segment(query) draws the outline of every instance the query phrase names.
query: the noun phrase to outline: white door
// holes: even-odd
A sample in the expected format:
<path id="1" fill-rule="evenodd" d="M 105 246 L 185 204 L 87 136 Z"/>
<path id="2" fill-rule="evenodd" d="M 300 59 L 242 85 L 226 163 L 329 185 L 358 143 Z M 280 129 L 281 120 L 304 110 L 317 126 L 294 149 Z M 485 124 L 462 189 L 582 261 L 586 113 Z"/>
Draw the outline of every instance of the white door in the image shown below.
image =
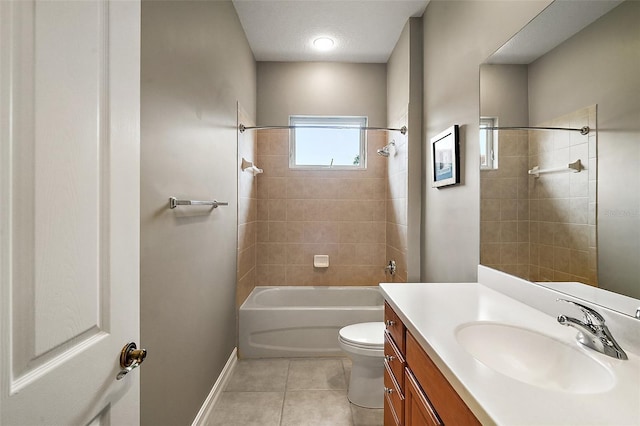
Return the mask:
<path id="1" fill-rule="evenodd" d="M 62 1 L 0 0 L 0 374 L 0 425 L 34 425 L 139 424 L 139 373 L 136 369 L 117 382 L 120 350 L 127 342 L 139 340 L 139 126 L 140 3 L 136 1 Z"/>

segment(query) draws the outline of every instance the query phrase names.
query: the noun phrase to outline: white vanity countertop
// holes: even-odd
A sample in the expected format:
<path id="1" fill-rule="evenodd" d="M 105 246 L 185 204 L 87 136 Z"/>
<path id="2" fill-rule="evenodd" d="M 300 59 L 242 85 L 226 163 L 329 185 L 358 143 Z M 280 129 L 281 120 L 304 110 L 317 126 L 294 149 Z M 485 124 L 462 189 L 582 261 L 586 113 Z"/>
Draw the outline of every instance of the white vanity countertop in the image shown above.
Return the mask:
<path id="1" fill-rule="evenodd" d="M 385 298 L 465 402 L 483 424 L 522 425 L 640 425 L 640 359 L 637 354 L 627 352 L 629 360 L 618 360 L 583 347 L 575 341 L 575 328 L 561 326 L 553 317 L 477 283 L 432 283 L 384 284 L 380 285 Z M 576 347 L 610 370 L 615 377 L 613 387 L 607 391 L 596 393 L 572 393 L 544 388 L 521 382 L 499 373 L 473 358 L 458 342 L 455 335 L 457 328 L 464 324 L 478 321 L 505 323 L 533 330 Z M 570 316 L 576 312 L 560 305 L 558 310 Z"/>

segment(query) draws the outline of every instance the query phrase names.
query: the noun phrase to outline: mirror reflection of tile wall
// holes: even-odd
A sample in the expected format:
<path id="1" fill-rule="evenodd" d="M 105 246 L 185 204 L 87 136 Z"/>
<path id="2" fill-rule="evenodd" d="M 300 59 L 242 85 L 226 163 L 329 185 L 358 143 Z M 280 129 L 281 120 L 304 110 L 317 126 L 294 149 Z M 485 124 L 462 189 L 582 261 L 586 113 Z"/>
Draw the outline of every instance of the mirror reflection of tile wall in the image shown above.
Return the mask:
<path id="1" fill-rule="evenodd" d="M 533 281 L 577 281 L 597 286 L 596 216 L 597 150 L 597 134 L 594 129 L 587 135 L 566 131 L 500 131 L 498 138 L 498 170 L 481 170 L 481 264 Z M 543 126 L 579 128 L 586 125 L 596 129 L 596 105 L 536 125 Z M 558 172 L 541 174 L 539 178 L 527 174 L 528 170 L 536 166 L 542 169 L 562 167 L 579 159 L 584 169 L 580 173 Z"/>

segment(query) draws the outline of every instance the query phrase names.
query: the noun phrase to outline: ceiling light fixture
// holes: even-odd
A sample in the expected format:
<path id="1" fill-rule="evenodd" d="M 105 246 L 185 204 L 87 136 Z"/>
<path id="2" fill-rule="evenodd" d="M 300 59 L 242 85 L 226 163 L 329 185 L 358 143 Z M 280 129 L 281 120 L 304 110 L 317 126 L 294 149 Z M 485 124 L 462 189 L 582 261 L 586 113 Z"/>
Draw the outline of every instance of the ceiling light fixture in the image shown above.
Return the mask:
<path id="1" fill-rule="evenodd" d="M 314 47 L 318 50 L 325 51 L 332 49 L 334 45 L 334 41 L 331 38 L 327 37 L 318 37 L 320 38 L 316 38 L 313 42 Z"/>

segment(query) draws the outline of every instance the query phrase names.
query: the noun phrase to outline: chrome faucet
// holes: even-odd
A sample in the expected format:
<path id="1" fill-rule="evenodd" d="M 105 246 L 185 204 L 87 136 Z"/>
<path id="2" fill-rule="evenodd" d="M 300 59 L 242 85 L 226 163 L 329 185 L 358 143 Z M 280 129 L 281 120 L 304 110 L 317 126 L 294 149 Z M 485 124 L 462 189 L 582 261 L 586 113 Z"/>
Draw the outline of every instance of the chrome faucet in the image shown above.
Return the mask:
<path id="1" fill-rule="evenodd" d="M 623 360 L 629 359 L 624 351 L 615 340 L 605 323 L 605 319 L 596 311 L 579 303 L 570 300 L 560 299 L 556 300 L 570 303 L 578 307 L 584 313 L 584 321 L 562 315 L 558 316 L 557 320 L 560 324 L 573 327 L 577 329 L 578 333 L 576 337 L 577 341 L 583 345 L 606 355 Z"/>

